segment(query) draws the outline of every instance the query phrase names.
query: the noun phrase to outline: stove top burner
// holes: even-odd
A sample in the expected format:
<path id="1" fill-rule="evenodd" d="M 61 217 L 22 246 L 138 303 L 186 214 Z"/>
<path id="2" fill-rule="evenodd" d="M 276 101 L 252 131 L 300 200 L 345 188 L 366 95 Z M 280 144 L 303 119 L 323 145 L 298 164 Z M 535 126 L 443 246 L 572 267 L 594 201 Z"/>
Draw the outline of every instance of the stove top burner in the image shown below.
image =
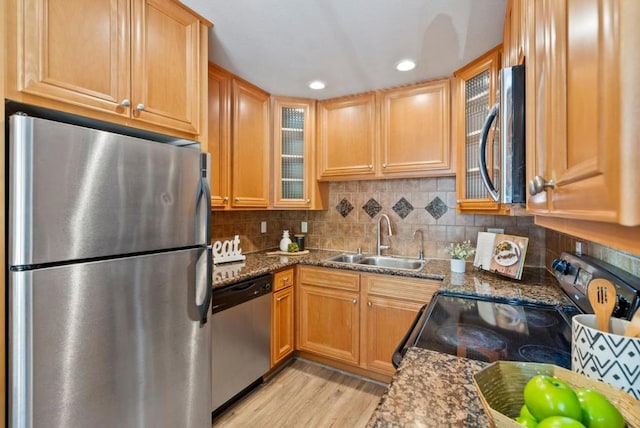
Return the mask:
<path id="1" fill-rule="evenodd" d="M 535 362 L 555 364 L 563 367 L 567 367 L 571 365 L 571 354 L 561 350 L 541 345 L 522 345 L 518 351 L 519 355 L 527 361 L 531 362 Z"/>
<path id="2" fill-rule="evenodd" d="M 457 348 L 472 349 L 478 348 L 496 352 L 506 350 L 507 343 L 504 337 L 495 332 L 478 326 L 463 324 L 448 324 L 438 329 L 436 334 L 443 343 Z"/>
<path id="3" fill-rule="evenodd" d="M 539 311 L 532 312 L 531 310 L 526 313 L 526 320 L 529 326 L 537 328 L 548 328 L 556 325 L 558 322 L 557 318 L 551 316 L 547 313 Z"/>

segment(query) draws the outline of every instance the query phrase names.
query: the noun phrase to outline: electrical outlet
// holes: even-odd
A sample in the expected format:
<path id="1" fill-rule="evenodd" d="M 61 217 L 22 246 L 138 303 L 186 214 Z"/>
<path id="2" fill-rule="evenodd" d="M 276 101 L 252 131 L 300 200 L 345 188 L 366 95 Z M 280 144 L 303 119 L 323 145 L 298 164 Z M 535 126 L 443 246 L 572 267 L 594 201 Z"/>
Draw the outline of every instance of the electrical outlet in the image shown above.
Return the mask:
<path id="1" fill-rule="evenodd" d="M 267 231 L 267 223 L 266 221 L 262 221 L 261 224 L 261 233 L 266 233 Z"/>
<path id="2" fill-rule="evenodd" d="M 487 228 L 487 232 L 491 233 L 502 234 L 504 233 L 504 228 Z"/>
<path id="3" fill-rule="evenodd" d="M 307 233 L 307 223 L 306 221 L 302 221 L 301 224 L 301 233 Z"/>
<path id="4" fill-rule="evenodd" d="M 578 255 L 582 255 L 582 242 L 578 241 L 576 241 L 575 246 L 575 253 Z"/>

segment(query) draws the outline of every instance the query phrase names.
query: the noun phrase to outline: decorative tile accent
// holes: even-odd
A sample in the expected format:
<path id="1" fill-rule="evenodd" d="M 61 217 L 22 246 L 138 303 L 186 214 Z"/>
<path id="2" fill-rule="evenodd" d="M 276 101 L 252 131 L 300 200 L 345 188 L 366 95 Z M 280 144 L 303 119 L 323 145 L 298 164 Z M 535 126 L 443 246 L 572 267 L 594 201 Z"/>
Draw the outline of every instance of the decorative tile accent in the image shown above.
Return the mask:
<path id="1" fill-rule="evenodd" d="M 368 214 L 371 219 L 381 211 L 382 207 L 375 199 L 371 198 L 361 207 Z"/>
<path id="2" fill-rule="evenodd" d="M 353 209 L 354 208 L 352 204 L 345 198 L 343 198 L 338 204 L 335 209 L 344 217 L 346 217 Z"/>
<path id="3" fill-rule="evenodd" d="M 436 196 L 424 209 L 433 217 L 437 220 L 445 214 L 448 210 L 447 206 L 440 198 Z"/>
<path id="4" fill-rule="evenodd" d="M 414 208 L 403 196 L 392 208 L 395 213 L 403 219 L 407 217 L 411 212 Z"/>

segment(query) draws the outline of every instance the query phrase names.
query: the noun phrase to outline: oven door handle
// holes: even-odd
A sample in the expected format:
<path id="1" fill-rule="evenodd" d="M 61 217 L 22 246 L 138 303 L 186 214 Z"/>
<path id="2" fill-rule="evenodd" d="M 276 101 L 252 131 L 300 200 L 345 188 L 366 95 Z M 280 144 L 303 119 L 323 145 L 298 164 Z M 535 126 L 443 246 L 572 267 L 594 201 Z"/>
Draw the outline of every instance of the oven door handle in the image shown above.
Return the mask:
<path id="1" fill-rule="evenodd" d="M 410 327 L 398 346 L 392 356 L 392 363 L 394 368 L 398 368 L 403 357 L 407 349 L 412 345 L 408 345 L 409 340 L 418 324 L 422 320 L 423 316 L 429 305 L 429 302 L 420 308 Z"/>

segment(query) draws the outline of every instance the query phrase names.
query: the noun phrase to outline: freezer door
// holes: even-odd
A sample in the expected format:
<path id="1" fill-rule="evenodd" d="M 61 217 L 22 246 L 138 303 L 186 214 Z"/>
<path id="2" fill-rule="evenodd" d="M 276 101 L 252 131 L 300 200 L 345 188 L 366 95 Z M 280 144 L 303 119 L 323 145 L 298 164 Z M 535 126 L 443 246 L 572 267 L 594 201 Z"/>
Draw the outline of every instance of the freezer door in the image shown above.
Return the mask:
<path id="1" fill-rule="evenodd" d="M 10 375 L 9 379 L 10 419 L 12 427 L 198 427 L 211 426 L 211 375 L 210 322 L 202 323 L 197 303 L 201 303 L 206 286 L 207 250 L 193 249 L 151 255 L 20 272 L 10 272 Z"/>
<path id="2" fill-rule="evenodd" d="M 185 247 L 207 243 L 205 223 L 210 201 L 205 201 L 206 180 L 202 176 L 200 151 L 192 146 L 177 146 L 26 116 L 13 115 L 10 119 L 9 214 L 9 264 L 13 266 L 38 264 Z"/>

